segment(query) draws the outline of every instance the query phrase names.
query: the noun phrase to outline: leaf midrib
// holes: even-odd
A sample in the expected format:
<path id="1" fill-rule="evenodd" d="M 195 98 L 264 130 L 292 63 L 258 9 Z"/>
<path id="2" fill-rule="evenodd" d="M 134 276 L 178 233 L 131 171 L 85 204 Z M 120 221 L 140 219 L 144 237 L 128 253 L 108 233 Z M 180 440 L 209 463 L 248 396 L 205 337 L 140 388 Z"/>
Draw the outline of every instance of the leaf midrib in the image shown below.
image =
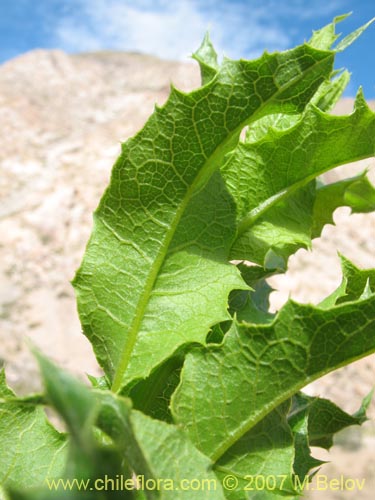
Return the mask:
<path id="1" fill-rule="evenodd" d="M 119 392 L 122 388 L 122 381 L 131 357 L 137 338 L 138 331 L 143 320 L 145 311 L 152 291 L 160 270 L 164 262 L 170 244 L 183 214 L 193 195 L 201 186 L 202 182 L 209 171 L 209 167 L 215 164 L 215 160 L 219 160 L 225 152 L 226 146 L 230 144 L 237 133 L 239 136 L 243 128 L 256 120 L 258 116 L 262 114 L 262 110 L 279 95 L 283 93 L 290 87 L 294 85 L 317 67 L 324 64 L 328 58 L 334 58 L 332 51 L 322 51 L 316 50 L 316 52 L 325 52 L 327 55 L 312 65 L 301 75 L 297 79 L 292 79 L 284 86 L 280 88 L 267 100 L 263 102 L 256 112 L 245 120 L 228 135 L 226 140 L 222 142 L 205 162 L 191 185 L 178 209 L 162 244 L 159 252 L 151 267 L 151 271 L 148 276 L 143 291 L 140 296 L 136 309 L 136 313 L 130 328 L 125 347 L 121 354 L 120 361 L 116 370 L 111 388 L 112 392 Z"/>

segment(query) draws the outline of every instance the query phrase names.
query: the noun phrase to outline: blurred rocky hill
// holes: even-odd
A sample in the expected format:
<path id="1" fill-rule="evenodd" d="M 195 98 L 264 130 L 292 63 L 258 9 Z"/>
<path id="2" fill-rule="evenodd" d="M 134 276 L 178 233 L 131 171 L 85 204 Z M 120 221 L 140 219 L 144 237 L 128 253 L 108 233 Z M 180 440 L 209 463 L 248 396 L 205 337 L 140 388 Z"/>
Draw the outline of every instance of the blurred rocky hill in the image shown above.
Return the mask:
<path id="1" fill-rule="evenodd" d="M 26 334 L 46 352 L 73 371 L 95 372 L 97 368 L 90 346 L 80 332 L 70 280 L 79 264 L 91 229 L 92 214 L 108 181 L 112 165 L 120 151 L 120 143 L 140 128 L 153 109 L 155 102 L 162 103 L 167 97 L 172 79 L 178 87 L 187 89 L 199 84 L 199 73 L 193 65 L 162 61 L 152 57 L 121 53 L 100 53 L 69 56 L 61 51 L 40 51 L 28 53 L 0 66 L 0 121 L 2 128 L 0 139 L 0 166 L 1 170 L 0 199 L 0 267 L 1 357 L 7 361 L 9 381 L 19 386 L 38 379 L 29 375 L 34 372 L 33 362 L 22 340 Z"/>
<path id="2" fill-rule="evenodd" d="M 21 390 L 38 388 L 37 370 L 24 342 L 26 335 L 47 354 L 71 371 L 78 373 L 99 373 L 89 344 L 81 333 L 76 313 L 73 290 L 69 282 L 79 264 L 91 229 L 92 214 L 108 181 L 111 167 L 120 150 L 120 143 L 140 128 L 153 109 L 155 101 L 160 105 L 168 96 L 171 81 L 179 88 L 187 90 L 199 85 L 199 70 L 194 64 L 163 61 L 139 54 L 106 52 L 68 56 L 64 52 L 39 50 L 28 53 L 0 66 L 0 170 L 0 357 L 6 362 L 8 378 L 12 386 Z M 298 300 L 315 302 L 334 289 L 341 279 L 337 249 L 361 267 L 375 267 L 375 214 L 349 216 L 345 207 L 336 213 L 336 226 L 327 226 L 321 239 L 315 242 L 313 252 L 300 251 L 291 260 L 291 268 L 287 275 L 273 279 L 273 286 L 280 290 L 274 294 L 273 301 L 276 308 L 291 294 Z M 309 389 L 321 395 L 331 396 L 347 410 L 354 411 L 374 383 L 374 359 L 368 358 L 332 374 Z M 330 180 L 360 171 L 372 164 L 367 161 L 337 169 L 328 175 Z M 353 103 L 351 99 L 344 99 L 337 108 L 338 113 L 350 113 Z M 371 175 L 374 181 L 374 162 Z"/>

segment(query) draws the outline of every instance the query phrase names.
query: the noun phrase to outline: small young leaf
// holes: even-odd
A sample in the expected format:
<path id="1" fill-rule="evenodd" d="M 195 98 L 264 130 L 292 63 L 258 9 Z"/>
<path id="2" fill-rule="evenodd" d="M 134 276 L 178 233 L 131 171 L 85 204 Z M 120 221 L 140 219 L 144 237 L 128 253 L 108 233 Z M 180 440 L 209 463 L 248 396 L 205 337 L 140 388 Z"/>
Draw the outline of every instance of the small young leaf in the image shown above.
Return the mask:
<path id="1" fill-rule="evenodd" d="M 338 298 L 337 303 L 341 303 L 345 302 L 358 300 L 362 295 L 367 286 L 374 290 L 375 290 L 375 269 L 360 269 L 357 267 L 350 261 L 342 255 L 340 255 L 342 271 L 343 271 L 343 278 L 346 280 L 345 295 Z"/>
<path id="2" fill-rule="evenodd" d="M 315 398 L 299 393 L 294 396 L 292 414 L 289 421 L 293 422 L 297 420 L 299 415 L 304 413 L 307 408 L 308 422 L 308 437 L 310 445 L 330 449 L 333 444 L 333 438 L 336 433 L 347 427 L 354 425 L 360 425 L 367 420 L 366 413 L 371 397 L 366 397 L 359 410 L 354 415 L 349 415 L 329 400 L 321 398 Z"/>
<path id="3" fill-rule="evenodd" d="M 333 44 L 339 37 L 336 33 L 336 24 L 341 22 L 347 18 L 351 14 L 346 14 L 335 17 L 333 23 L 331 23 L 318 30 L 314 31 L 312 36 L 309 42 L 310 45 L 317 49 L 324 50 L 331 48 Z"/>
<path id="4" fill-rule="evenodd" d="M 333 292 L 319 304 L 319 308 L 329 308 L 335 305 L 357 300 L 363 298 L 369 298 L 375 288 L 375 269 L 367 269 L 363 270 L 359 269 L 351 262 L 342 255 L 340 255 L 343 276 L 342 281 L 338 288 Z"/>
<path id="5" fill-rule="evenodd" d="M 308 428 L 308 407 L 305 407 L 301 412 L 294 416 L 294 418 L 289 420 L 290 425 L 293 433 L 294 439 L 295 452 L 293 468 L 296 475 L 299 479 L 299 482 L 303 484 L 306 478 L 312 478 L 314 474 L 309 474 L 311 470 L 316 468 L 325 463 L 325 462 L 315 458 L 311 455 Z"/>

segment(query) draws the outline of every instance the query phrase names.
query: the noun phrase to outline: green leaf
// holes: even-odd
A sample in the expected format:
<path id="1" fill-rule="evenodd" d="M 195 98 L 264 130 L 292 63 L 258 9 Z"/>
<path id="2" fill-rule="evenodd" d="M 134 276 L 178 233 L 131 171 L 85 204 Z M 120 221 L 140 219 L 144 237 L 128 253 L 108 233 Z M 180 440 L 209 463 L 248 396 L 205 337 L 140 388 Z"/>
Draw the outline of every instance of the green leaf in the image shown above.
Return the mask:
<path id="1" fill-rule="evenodd" d="M 285 257 L 297 246 L 308 246 L 310 238 L 307 230 L 311 223 L 311 212 L 314 201 L 314 190 L 307 183 L 322 173 L 339 165 L 375 155 L 375 115 L 367 106 L 361 94 L 358 94 L 354 112 L 348 116 L 335 116 L 324 113 L 313 105 L 309 105 L 299 121 L 291 128 L 282 131 L 270 129 L 267 135 L 257 143 L 241 143 L 229 157 L 222 170 L 225 181 L 236 203 L 238 223 L 238 237 L 231 249 L 231 259 L 249 260 L 264 266 L 265 255 L 271 246 L 275 253 Z M 363 205 L 370 210 L 371 194 Z M 352 199 L 354 205 L 359 209 L 361 205 Z M 277 175 L 273 172 L 278 165 Z"/>
<path id="2" fill-rule="evenodd" d="M 335 48 L 335 52 L 340 52 L 344 50 L 354 42 L 375 20 L 375 17 L 368 22 L 363 25 L 340 41 L 340 42 Z"/>
<path id="3" fill-rule="evenodd" d="M 329 80 L 324 81 L 320 86 L 314 96 L 311 98 L 310 103 L 314 105 L 321 110 L 327 112 L 333 109 L 341 96 L 350 80 L 350 74 L 347 70 L 340 72 L 339 76 Z M 270 128 L 276 129 L 280 131 L 289 129 L 295 125 L 301 118 L 301 114 L 292 114 L 282 113 L 268 115 L 260 119 L 254 124 L 247 128 L 245 139 L 247 143 L 257 142 L 267 135 Z"/>
<path id="4" fill-rule="evenodd" d="M 317 49 L 326 50 L 330 48 L 339 37 L 335 32 L 336 24 L 346 19 L 351 13 L 335 17 L 333 23 L 327 25 L 321 29 L 313 32 L 313 35 L 309 42 L 311 46 Z M 336 52 L 340 52 L 344 50 L 349 46 L 374 22 L 375 18 L 374 18 L 348 35 L 338 43 L 334 49 Z"/>
<path id="5" fill-rule="evenodd" d="M 213 46 L 208 33 L 206 33 L 201 45 L 198 50 L 194 53 L 192 57 L 198 62 L 200 66 L 202 85 L 204 85 L 208 83 L 215 77 L 219 70 L 219 66 L 217 60 L 217 54 Z"/>
<path id="6" fill-rule="evenodd" d="M 232 257 L 246 259 L 261 265 L 266 269 L 277 269 L 282 272 L 286 271 L 288 257 L 300 248 L 311 248 L 311 229 L 313 222 L 313 209 L 316 191 L 314 181 L 305 187 L 299 189 L 269 208 L 264 216 L 260 217 L 248 231 L 236 241 L 232 250 Z"/>
<path id="7" fill-rule="evenodd" d="M 249 496 L 246 489 L 251 488 L 252 494 L 257 491 L 267 493 L 273 499 L 273 495 L 284 494 L 289 494 L 293 496 L 297 493 L 294 488 L 293 475 L 294 447 L 293 435 L 287 421 L 287 416 L 291 401 L 287 401 L 271 412 L 240 439 L 218 460 L 214 467 L 215 473 L 225 485 L 225 479 L 228 475 L 236 477 L 237 487 L 229 498 L 246 500 Z"/>
<path id="8" fill-rule="evenodd" d="M 181 378 L 181 383 L 172 399 L 173 414 L 176 421 L 185 427 L 197 447 L 216 461 L 231 447 L 278 405 L 290 397 L 305 385 L 328 372 L 375 351 L 375 338 L 373 334 L 375 323 L 375 296 L 366 299 L 347 303 L 325 310 L 309 305 L 302 305 L 289 301 L 280 311 L 271 325 L 250 325 L 233 323 L 233 327 L 226 335 L 222 345 L 196 349 L 187 355 Z"/>
<path id="9" fill-rule="evenodd" d="M 360 269 L 357 267 L 350 261 L 342 255 L 340 255 L 342 271 L 343 271 L 343 276 L 347 282 L 345 292 L 345 296 L 338 299 L 337 303 L 352 301 L 358 300 L 362 295 L 368 283 L 373 291 L 375 288 L 375 269 Z"/>
<path id="10" fill-rule="evenodd" d="M 260 263 L 267 269 L 277 267 L 283 272 L 286 268 L 288 258 L 300 248 L 311 248 L 311 240 L 320 236 L 323 228 L 326 224 L 334 224 L 333 214 L 337 207 L 349 206 L 353 213 L 367 213 L 375 210 L 374 198 L 375 189 L 364 174 L 332 184 L 315 186 L 315 181 L 297 190 L 268 210 L 267 214 L 257 221 L 247 235 L 246 239 L 247 245 L 251 247 L 251 260 Z"/>
<path id="11" fill-rule="evenodd" d="M 152 465 L 155 476 L 159 478 L 171 478 L 176 486 L 183 480 L 191 481 L 193 485 L 198 483 L 206 486 L 199 489 L 199 498 L 205 499 L 224 500 L 224 495 L 220 484 L 211 469 L 212 465 L 210 460 L 196 449 L 186 435 L 179 429 L 166 423 L 153 420 L 139 412 L 134 411 L 132 415 L 132 423 L 139 442 L 148 460 Z M 194 490 L 190 488 L 186 491 L 164 490 L 161 495 L 161 499 L 190 499 L 194 494 Z M 153 437 L 158 436 L 157 442 Z"/>
<path id="12" fill-rule="evenodd" d="M 235 147 L 242 129 L 263 116 L 280 112 L 300 113 L 319 87 L 331 75 L 334 51 L 315 50 L 306 44 L 284 53 L 266 54 L 256 61 L 224 61 L 216 76 L 203 87 L 186 94 L 173 89 L 167 103 L 161 108 L 157 108 L 141 132 L 124 144 L 122 153 L 113 170 L 110 184 L 94 216 L 94 229 L 81 266 L 74 280 L 80 316 L 84 331 L 92 343 L 98 360 L 116 391 L 138 379 L 147 377 L 153 369 L 169 357 L 182 345 L 192 342 L 203 342 L 211 326 L 225 319 L 228 293 L 232 289 L 241 287 L 241 280 L 235 268 L 227 262 L 235 229 L 231 221 L 231 201 L 223 186 L 220 191 L 227 200 L 211 206 L 221 181 L 210 178 L 221 165 L 225 155 Z"/>
<path id="13" fill-rule="evenodd" d="M 11 500 L 74 500 L 159 499 L 266 500 L 297 499 L 307 476 L 320 462 L 311 457 L 310 444 L 329 448 L 337 430 L 365 421 L 370 395 L 354 415 L 348 415 L 329 401 L 300 395 L 299 389 L 322 375 L 375 351 L 375 270 L 361 271 L 343 257 L 343 281 L 339 288 L 317 306 L 299 305 L 290 300 L 277 315 L 269 313 L 269 276 L 285 270 L 289 255 L 302 246 L 309 247 L 338 206 L 347 205 L 356 213 L 375 210 L 375 189 L 363 175 L 324 187 L 316 182 L 316 176 L 344 163 L 375 155 L 375 118 L 359 91 L 352 115 L 339 117 L 328 114 L 348 84 L 349 72 L 333 70 L 334 55 L 354 41 L 372 21 L 354 32 L 337 45 L 335 25 L 347 16 L 341 16 L 314 34 L 310 42 L 284 53 L 265 54 L 255 61 L 232 61 L 226 58 L 220 67 L 208 34 L 193 57 L 200 65 L 203 86 L 187 94 L 173 88 L 166 104 L 156 109 L 141 131 L 125 143 L 113 170 L 110 183 L 94 215 L 94 228 L 82 263 L 73 282 L 84 332 L 92 343 L 104 377 L 89 377 L 91 388 L 72 378 L 36 352 L 46 392 L 19 398 L 6 386 L 4 373 L 0 371 L 0 491 Z M 52 405 L 64 422 L 70 435 L 59 434 L 46 420 L 43 408 Z M 134 488 L 96 488 L 97 479 L 132 481 Z M 248 266 L 237 260 L 250 260 L 259 265 Z M 255 489 L 248 488 L 251 478 L 255 479 Z"/>
<path id="14" fill-rule="evenodd" d="M 81 448 L 85 448 L 87 443 L 87 434 L 90 434 L 92 425 L 96 416 L 96 401 L 93 393 L 87 390 L 86 386 L 76 380 L 70 375 L 57 367 L 50 361 L 34 349 L 34 354 L 37 358 L 45 386 L 46 394 L 51 404 L 62 417 L 66 423 L 72 437 Z"/>
<path id="15" fill-rule="evenodd" d="M 162 500 L 191 498 L 194 485 L 190 489 L 190 481 L 196 485 L 200 482 L 205 486 L 200 493 L 202 499 L 224 500 L 221 486 L 211 469 L 211 461 L 195 448 L 183 431 L 175 426 L 154 420 L 131 408 L 129 401 L 106 390 L 96 390 L 90 389 L 57 367 L 42 356 L 36 352 L 45 384 L 47 396 L 54 407 L 64 419 L 71 433 L 70 450 L 65 471 L 60 471 L 60 478 L 64 479 L 77 480 L 83 484 L 85 479 L 110 478 L 122 477 L 131 481 L 135 473 L 143 486 L 145 499 L 152 500 L 158 498 Z M 82 489 L 81 495 L 85 498 L 102 499 L 135 498 L 136 492 L 132 490 L 96 490 L 91 487 Z M 44 490 L 12 492 L 14 498 L 34 498 L 38 494 L 43 498 L 56 498 L 54 492 L 50 493 Z M 103 434 L 98 436 L 93 431 L 95 425 Z M 74 487 L 72 496 L 66 498 L 74 498 L 78 487 Z M 145 485 L 147 481 L 154 482 L 148 489 Z M 55 484 L 49 476 L 48 484 Z"/>
<path id="16" fill-rule="evenodd" d="M 353 301 L 363 298 L 368 298 L 371 296 L 372 290 L 375 290 L 375 269 L 366 269 L 362 270 L 358 268 L 350 261 L 342 255 L 340 255 L 343 278 L 341 283 L 337 289 L 319 304 L 319 308 L 328 308 L 341 303 Z"/>
<path id="17" fill-rule="evenodd" d="M 172 422 L 169 406 L 171 396 L 179 383 L 181 370 L 183 363 L 185 354 L 183 351 L 170 358 L 152 372 L 150 376 L 142 380 L 132 387 L 129 396 L 132 400 L 133 405 L 135 409 L 139 410 L 152 417 L 159 420 L 163 420 L 167 422 Z"/>
<path id="18" fill-rule="evenodd" d="M 64 469 L 67 452 L 67 440 L 66 435 L 58 432 L 47 419 L 42 407 L 33 405 L 31 399 L 27 400 L 17 399 L 14 393 L 7 387 L 4 370 L 0 370 L 0 487 L 7 488 L 16 486 L 19 488 L 43 485 L 46 478 L 57 478 L 61 476 Z"/>
<path id="19" fill-rule="evenodd" d="M 288 421 L 294 436 L 295 455 L 293 469 L 301 484 L 308 478 L 312 478 L 313 474 L 309 475 L 310 471 L 325 463 L 325 462 L 312 457 L 310 447 L 310 440 L 308 427 L 309 421 L 309 414 L 311 407 L 309 403 L 303 399 L 299 399 L 305 396 L 301 393 L 300 393 L 292 397 L 293 405 Z"/>
<path id="20" fill-rule="evenodd" d="M 351 14 L 346 14 L 335 17 L 333 23 L 331 23 L 318 30 L 314 31 L 309 43 L 313 48 L 324 50 L 331 48 L 334 43 L 340 36 L 335 33 L 336 24 L 341 22 L 347 18 Z"/>
<path id="21" fill-rule="evenodd" d="M 341 409 L 332 402 L 326 399 L 310 397 L 301 393 L 294 396 L 292 415 L 290 420 L 295 421 L 307 410 L 308 420 L 308 436 L 310 445 L 330 449 L 333 444 L 333 439 L 334 435 L 345 428 L 354 425 L 361 425 L 367 420 L 366 411 L 371 400 L 371 394 L 365 398 L 359 410 L 355 414 L 350 415 Z"/>
<path id="22" fill-rule="evenodd" d="M 123 398 L 114 396 L 109 391 L 97 393 L 98 411 L 96 425 L 111 438 L 121 457 L 123 457 L 133 473 L 142 475 L 145 481 L 156 479 L 144 454 L 138 442 L 134 432 L 130 418 L 131 412 L 129 401 Z M 158 489 L 145 492 L 146 498 L 151 500 L 159 497 Z"/>
<path id="23" fill-rule="evenodd" d="M 162 500 L 169 500 L 190 499 L 195 492 L 194 487 L 198 488 L 200 499 L 225 500 L 221 486 L 211 469 L 211 461 L 196 449 L 183 431 L 175 426 L 151 418 L 140 412 L 134 410 L 130 412 L 123 399 L 110 394 L 100 393 L 101 409 L 98 424 L 102 430 L 112 437 L 122 455 L 126 457 L 135 473 L 144 477 L 144 482 L 148 478 L 155 481 L 160 480 L 159 489 L 145 491 L 146 497 L 151 499 L 156 497 Z"/>
<path id="24" fill-rule="evenodd" d="M 350 80 L 350 73 L 346 70 L 331 73 L 332 78 L 324 81 L 309 102 L 323 111 L 327 112 L 331 111 L 342 95 Z M 245 142 L 256 142 L 263 138 L 271 128 L 281 130 L 285 130 L 294 126 L 301 117 L 299 114 L 292 115 L 288 113 L 282 113 L 268 115 L 260 119 L 253 125 L 247 128 Z M 329 49 L 338 36 L 335 33 L 335 24 L 348 16 L 345 15 L 340 18 L 336 18 L 334 22 L 316 32 L 308 43 L 315 48 L 323 50 Z"/>
<path id="25" fill-rule="evenodd" d="M 269 296 L 272 290 L 266 281 L 266 278 L 275 274 L 275 270 L 266 270 L 258 266 L 249 266 L 241 262 L 238 267 L 244 280 L 252 289 L 251 291 L 245 290 L 236 290 L 231 293 L 229 303 L 229 310 L 232 316 L 236 315 L 237 320 L 241 322 L 256 323 L 262 324 L 271 322 L 275 318 L 273 314 L 269 313 Z"/>
<path id="26" fill-rule="evenodd" d="M 114 478 L 118 475 L 122 475 L 125 479 L 131 478 L 131 472 L 123 461 L 123 458 L 113 444 L 108 445 L 105 441 L 96 438 L 93 429 L 99 410 L 99 405 L 96 393 L 56 366 L 39 353 L 35 351 L 45 386 L 46 394 L 51 404 L 64 420 L 70 432 L 69 451 L 65 468 L 59 479 L 83 482 L 87 480 L 106 477 Z M 83 497 L 101 500 L 124 498 L 124 492 L 120 490 L 109 491 L 97 490 L 89 490 L 82 493 Z M 125 498 L 134 498 L 133 491 L 125 491 Z M 98 395 L 108 392 L 99 390 Z M 48 484 L 53 483 L 48 476 Z"/>
<path id="27" fill-rule="evenodd" d="M 375 211 L 375 188 L 364 174 L 355 177 L 319 187 L 316 192 L 316 196 L 313 211 L 313 217 L 312 238 L 319 237 L 325 224 L 334 224 L 332 215 L 336 208 L 343 206 L 347 206 L 351 208 L 353 213 L 365 213 Z"/>
<path id="28" fill-rule="evenodd" d="M 323 83 L 319 89 L 314 97 L 312 98 L 311 103 L 313 104 L 321 110 L 325 112 L 331 111 L 337 103 L 341 97 L 350 80 L 350 74 L 347 70 L 343 70 L 337 77 L 327 81 Z"/>

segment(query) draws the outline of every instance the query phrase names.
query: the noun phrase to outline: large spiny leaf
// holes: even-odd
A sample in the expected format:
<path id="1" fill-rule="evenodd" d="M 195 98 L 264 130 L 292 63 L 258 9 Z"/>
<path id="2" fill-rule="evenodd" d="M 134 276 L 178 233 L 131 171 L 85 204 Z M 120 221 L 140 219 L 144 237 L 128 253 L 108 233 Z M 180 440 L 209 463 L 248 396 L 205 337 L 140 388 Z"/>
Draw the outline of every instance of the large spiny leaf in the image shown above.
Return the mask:
<path id="1" fill-rule="evenodd" d="M 205 86 L 189 94 L 184 94 L 173 89 L 167 103 L 155 111 L 141 132 L 124 144 L 122 154 L 114 168 L 110 184 L 95 214 L 93 232 L 81 266 L 74 281 L 83 328 L 93 345 L 99 362 L 104 368 L 115 390 L 145 376 L 184 343 L 203 340 L 207 332 L 207 326 L 215 324 L 226 316 L 226 299 L 230 288 L 241 288 L 241 280 L 234 267 L 229 266 L 222 249 L 212 245 L 213 231 L 221 231 L 220 214 L 210 212 L 201 223 L 205 246 L 188 236 L 194 225 L 182 221 L 188 205 L 196 203 L 191 216 L 196 223 L 207 212 L 205 200 L 197 194 L 221 165 L 224 155 L 233 149 L 244 126 L 270 113 L 300 113 L 322 82 L 330 77 L 334 52 L 313 49 L 306 44 L 285 53 L 266 55 L 254 62 L 225 60 L 217 75 Z M 165 302 L 180 296 L 171 314 L 160 314 L 159 300 Z M 186 300 L 186 269 L 190 264 L 194 278 L 188 288 L 191 299 Z M 208 288 L 206 273 L 201 273 L 203 260 L 208 264 L 210 277 Z M 152 350 L 136 349 L 142 339 Z M 199 304 L 206 301 L 209 293 L 210 305 L 199 310 Z M 165 282 L 170 283 L 173 273 L 173 290 L 164 287 Z M 230 230 L 226 244 L 229 249 L 233 235 Z M 173 315 L 174 336 L 170 335 L 170 322 Z M 221 310 L 209 311 L 215 302 Z M 182 246 L 184 251 L 180 258 L 176 251 Z M 227 279 L 223 278 L 223 266 L 226 266 Z"/>

